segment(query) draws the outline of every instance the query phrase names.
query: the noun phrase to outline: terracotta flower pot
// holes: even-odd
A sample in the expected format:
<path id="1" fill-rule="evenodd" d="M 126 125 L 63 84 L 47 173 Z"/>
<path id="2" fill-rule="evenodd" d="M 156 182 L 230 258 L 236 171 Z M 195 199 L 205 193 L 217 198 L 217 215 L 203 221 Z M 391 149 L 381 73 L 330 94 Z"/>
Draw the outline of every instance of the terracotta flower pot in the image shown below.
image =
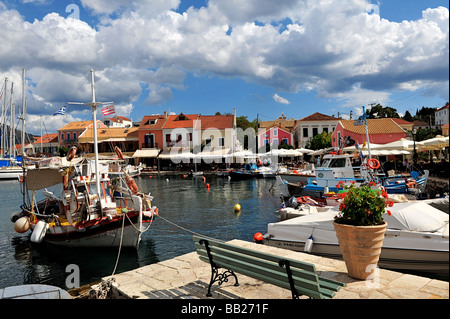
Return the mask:
<path id="1" fill-rule="evenodd" d="M 351 278 L 366 280 L 369 275 L 371 274 L 378 262 L 382 247 L 387 224 L 385 221 L 384 224 L 375 226 L 354 226 L 336 223 L 334 221 L 334 228 L 338 239 L 341 252 L 347 268 L 348 274 Z"/>

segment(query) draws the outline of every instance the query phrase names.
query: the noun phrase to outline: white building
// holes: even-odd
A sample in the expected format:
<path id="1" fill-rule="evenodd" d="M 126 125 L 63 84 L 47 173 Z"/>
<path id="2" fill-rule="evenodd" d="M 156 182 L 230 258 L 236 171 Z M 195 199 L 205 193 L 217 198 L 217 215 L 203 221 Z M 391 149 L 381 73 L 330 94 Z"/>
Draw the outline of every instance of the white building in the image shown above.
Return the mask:
<path id="1" fill-rule="evenodd" d="M 121 116 L 115 116 L 112 118 L 105 118 L 103 121 L 104 124 L 109 128 L 121 127 L 128 128 L 133 126 L 132 120 L 129 119 Z"/>
<path id="2" fill-rule="evenodd" d="M 446 124 L 449 124 L 449 103 L 447 103 L 447 104 L 440 108 L 435 111 L 435 125 L 440 128 L 442 126 Z"/>
<path id="3" fill-rule="evenodd" d="M 302 148 L 306 147 L 306 144 L 311 141 L 313 137 L 324 132 L 329 133 L 333 133 L 340 119 L 326 115 L 317 112 L 313 114 L 297 121 L 294 128 L 294 138 L 295 144 L 298 148 Z"/>

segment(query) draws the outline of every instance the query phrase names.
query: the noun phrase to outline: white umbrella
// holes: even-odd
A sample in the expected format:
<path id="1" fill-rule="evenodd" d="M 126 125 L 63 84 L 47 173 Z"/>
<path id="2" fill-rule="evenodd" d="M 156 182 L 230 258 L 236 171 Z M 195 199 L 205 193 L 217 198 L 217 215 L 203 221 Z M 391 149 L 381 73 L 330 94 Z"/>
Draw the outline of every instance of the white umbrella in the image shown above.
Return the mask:
<path id="1" fill-rule="evenodd" d="M 433 138 L 418 142 L 416 142 L 416 146 L 421 150 L 441 150 L 444 148 L 449 146 L 449 138 L 448 136 L 444 137 L 439 135 L 434 138 Z"/>

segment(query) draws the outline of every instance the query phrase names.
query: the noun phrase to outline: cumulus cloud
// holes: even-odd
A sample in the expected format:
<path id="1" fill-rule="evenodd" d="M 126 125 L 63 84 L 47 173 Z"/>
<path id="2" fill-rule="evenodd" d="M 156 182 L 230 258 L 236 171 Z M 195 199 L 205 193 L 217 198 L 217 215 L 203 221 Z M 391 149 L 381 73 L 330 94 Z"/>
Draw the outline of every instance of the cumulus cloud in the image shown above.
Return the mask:
<path id="1" fill-rule="evenodd" d="M 95 68 L 99 99 L 115 100 L 116 105 L 132 108 L 134 102 L 142 96 L 148 105 L 161 104 L 173 98 L 173 90 L 182 90 L 187 72 L 233 78 L 239 78 L 270 87 L 280 92 L 316 91 L 320 97 L 341 99 L 347 107 L 357 107 L 373 101 L 377 103 L 389 100 L 389 92 L 393 90 L 423 91 L 423 94 L 448 96 L 449 46 L 449 14 L 447 8 L 440 7 L 423 10 L 422 18 L 414 21 L 391 22 L 380 17 L 378 7 L 365 0 L 340 1 L 288 0 L 280 2 L 268 0 L 229 1 L 211 0 L 202 8 L 191 7 L 184 12 L 176 12 L 181 0 L 138 0 L 131 2 L 123 0 L 81 0 L 83 7 L 93 14 L 101 16 L 100 23 L 93 27 L 81 20 L 61 17 L 56 13 L 50 13 L 41 20 L 29 23 L 15 10 L 4 8 L 0 11 L 0 74 L 18 73 L 23 66 L 28 70 L 29 85 L 28 91 L 43 100 L 30 105 L 30 112 L 52 114 L 59 104 L 68 100 L 85 100 L 90 96 L 89 69 Z M 289 102 L 278 95 L 273 95 L 276 101 L 282 103 Z"/>
<path id="2" fill-rule="evenodd" d="M 273 96 L 273 99 L 277 102 L 283 104 L 290 104 L 290 102 L 286 99 L 282 97 L 275 93 Z"/>

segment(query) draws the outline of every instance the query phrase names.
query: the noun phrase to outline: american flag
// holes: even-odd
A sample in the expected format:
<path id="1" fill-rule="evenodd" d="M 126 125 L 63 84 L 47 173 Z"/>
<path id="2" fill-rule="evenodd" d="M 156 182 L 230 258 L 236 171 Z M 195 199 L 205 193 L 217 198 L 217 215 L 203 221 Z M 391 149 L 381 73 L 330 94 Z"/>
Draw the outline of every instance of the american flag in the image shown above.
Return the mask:
<path id="1" fill-rule="evenodd" d="M 53 116 L 60 115 L 64 115 L 65 113 L 66 107 L 65 106 L 61 107 L 57 112 L 55 112 Z"/>
<path id="2" fill-rule="evenodd" d="M 110 104 L 112 105 L 110 105 L 103 107 L 101 111 L 103 116 L 110 115 L 115 113 L 115 110 L 114 105 Z"/>

